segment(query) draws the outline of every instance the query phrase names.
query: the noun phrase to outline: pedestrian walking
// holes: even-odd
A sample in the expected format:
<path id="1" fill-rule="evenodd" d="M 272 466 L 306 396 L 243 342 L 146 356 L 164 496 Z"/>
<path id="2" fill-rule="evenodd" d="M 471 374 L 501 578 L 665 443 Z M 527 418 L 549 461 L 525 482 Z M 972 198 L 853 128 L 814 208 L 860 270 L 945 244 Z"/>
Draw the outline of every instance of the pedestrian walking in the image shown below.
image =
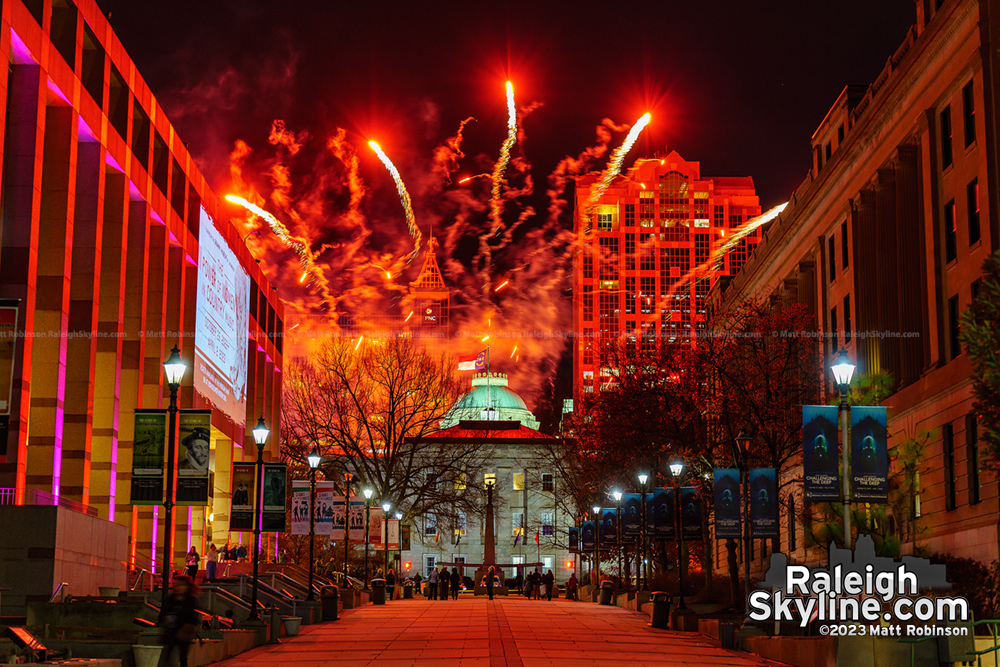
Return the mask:
<path id="1" fill-rule="evenodd" d="M 419 572 L 414 575 L 413 580 L 415 588 L 417 594 L 421 594 L 422 592 L 421 586 L 422 578 Z"/>
<path id="2" fill-rule="evenodd" d="M 449 594 L 450 576 L 447 567 L 442 567 L 439 580 L 439 599 L 448 600 Z"/>
<path id="3" fill-rule="evenodd" d="M 200 561 L 200 557 L 193 545 L 186 556 L 186 574 L 193 580 L 195 579 L 198 569 Z"/>
<path id="4" fill-rule="evenodd" d="M 566 600 L 577 600 L 577 588 L 578 582 L 575 571 L 567 581 L 566 586 Z"/>
<path id="5" fill-rule="evenodd" d="M 495 572 L 493 566 L 490 566 L 487 572 L 486 577 L 486 588 L 489 600 L 492 601 L 494 592 L 494 584 Z"/>
<path id="6" fill-rule="evenodd" d="M 532 585 L 530 599 L 540 599 L 540 595 L 542 582 L 542 577 L 540 569 L 536 568 L 535 572 L 532 573 Z"/>
<path id="7" fill-rule="evenodd" d="M 387 598 L 390 602 L 392 600 L 396 582 L 395 573 L 391 567 L 385 577 L 386 587 L 386 592 Z"/>
<path id="8" fill-rule="evenodd" d="M 452 571 L 451 578 L 451 591 L 453 600 L 457 600 L 460 587 L 461 583 L 461 578 L 458 567 L 454 567 Z"/>
<path id="9" fill-rule="evenodd" d="M 547 600 L 551 601 L 553 597 L 555 586 L 555 578 L 553 573 L 550 568 L 543 578 L 543 582 L 545 586 L 546 596 L 547 594 Z"/>
<path id="10" fill-rule="evenodd" d="M 187 659 L 190 646 L 197 636 L 198 624 L 197 600 L 198 588 L 190 577 L 182 575 L 175 578 L 170 594 L 159 615 L 158 623 L 164 630 L 162 641 L 165 648 L 166 665 L 169 661 L 174 648 L 178 649 L 180 667 L 188 667 Z"/>
<path id="11" fill-rule="evenodd" d="M 435 600 L 438 594 L 439 574 L 437 569 L 435 566 L 428 576 L 427 583 L 427 588 L 428 592 L 427 596 L 429 600 Z"/>
<path id="12" fill-rule="evenodd" d="M 210 548 L 206 556 L 206 581 L 214 581 L 217 577 L 218 556 L 219 556 L 218 552 L 214 544 L 210 544 Z"/>

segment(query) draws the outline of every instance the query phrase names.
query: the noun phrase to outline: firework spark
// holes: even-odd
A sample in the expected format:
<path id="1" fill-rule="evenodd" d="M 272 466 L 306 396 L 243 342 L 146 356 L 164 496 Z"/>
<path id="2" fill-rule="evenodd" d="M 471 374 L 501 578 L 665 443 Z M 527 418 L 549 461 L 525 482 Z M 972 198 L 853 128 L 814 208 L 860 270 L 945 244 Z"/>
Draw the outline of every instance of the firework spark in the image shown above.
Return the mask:
<path id="1" fill-rule="evenodd" d="M 405 185 L 396 167 L 375 141 L 369 141 L 369 145 L 375 152 L 394 180 L 404 211 L 409 232 L 414 239 L 414 249 L 408 256 L 406 262 L 409 263 L 415 257 L 419 250 L 422 237 L 421 231 L 417 227 L 410 197 Z"/>
<path id="2" fill-rule="evenodd" d="M 509 280 L 506 280 L 493 290 L 495 291 L 493 292 L 498 292 L 509 284 Z"/>
<path id="3" fill-rule="evenodd" d="M 507 128 L 507 135 L 501 146 L 499 157 L 496 163 L 491 177 L 492 181 L 490 212 L 493 223 L 493 230 L 491 235 L 496 235 L 501 225 L 501 186 L 504 174 L 510 161 L 510 152 L 517 139 L 517 117 L 512 84 L 509 80 L 506 84 L 506 95 L 508 115 Z"/>
<path id="4" fill-rule="evenodd" d="M 633 146 L 641 132 L 650 121 L 650 114 L 647 112 L 633 125 L 623 143 L 613 151 L 608 166 L 600 182 L 592 189 L 590 197 L 584 209 L 584 223 L 589 222 L 591 212 L 612 182 L 620 173 L 625 158 Z"/>

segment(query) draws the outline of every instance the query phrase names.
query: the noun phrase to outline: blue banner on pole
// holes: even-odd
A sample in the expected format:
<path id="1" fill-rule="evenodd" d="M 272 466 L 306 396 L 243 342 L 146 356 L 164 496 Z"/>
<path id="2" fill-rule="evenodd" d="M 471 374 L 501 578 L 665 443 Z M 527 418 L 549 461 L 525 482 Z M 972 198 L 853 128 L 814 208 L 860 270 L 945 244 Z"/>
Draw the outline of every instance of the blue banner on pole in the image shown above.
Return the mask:
<path id="1" fill-rule="evenodd" d="M 738 469 L 714 469 L 714 493 L 715 535 L 716 539 L 735 538 L 741 538 L 741 501 L 740 474 Z"/>
<path id="2" fill-rule="evenodd" d="M 778 499 L 776 473 L 774 468 L 760 468 L 749 470 L 749 489 L 751 537 L 756 538 L 778 537 Z"/>
<path id="3" fill-rule="evenodd" d="M 568 551 L 571 553 L 579 553 L 579 528 L 575 526 L 571 526 L 568 530 Z"/>
<path id="4" fill-rule="evenodd" d="M 802 425 L 803 435 L 803 479 L 805 500 L 811 502 L 836 501 L 840 498 L 838 460 L 838 406 L 804 405 Z"/>
<path id="5" fill-rule="evenodd" d="M 591 552 L 595 549 L 596 529 L 596 525 L 594 521 L 588 520 L 582 522 L 581 531 L 581 549 L 586 552 Z"/>
<path id="6" fill-rule="evenodd" d="M 616 548 L 618 543 L 617 536 L 617 509 L 614 507 L 607 508 L 602 508 L 600 543 L 602 549 L 607 549 Z"/>
<path id="7" fill-rule="evenodd" d="M 701 540 L 703 536 L 702 515 L 702 499 L 696 487 L 680 487 L 681 527 L 684 540 Z"/>
<path id="8" fill-rule="evenodd" d="M 628 493 L 623 494 L 622 505 L 622 533 L 624 537 L 637 537 L 641 535 L 641 494 L 637 493 Z"/>
<path id="9" fill-rule="evenodd" d="M 647 533 L 659 540 L 672 540 L 676 539 L 674 499 L 674 490 L 669 488 L 656 487 L 651 495 L 651 499 L 647 503 Z"/>
<path id="10" fill-rule="evenodd" d="M 888 493 L 887 411 L 885 407 L 851 407 L 851 460 L 850 464 L 853 500 L 866 502 L 887 502 Z"/>

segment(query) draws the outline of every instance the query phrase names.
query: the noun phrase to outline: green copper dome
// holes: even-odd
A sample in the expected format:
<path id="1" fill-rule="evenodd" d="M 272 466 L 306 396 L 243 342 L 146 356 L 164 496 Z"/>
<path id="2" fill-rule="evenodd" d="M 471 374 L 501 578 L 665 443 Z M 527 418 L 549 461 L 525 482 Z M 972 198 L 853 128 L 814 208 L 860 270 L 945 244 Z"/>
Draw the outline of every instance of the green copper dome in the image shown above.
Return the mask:
<path id="1" fill-rule="evenodd" d="M 441 422 L 441 428 L 448 428 L 457 424 L 461 420 L 478 420 L 487 419 L 505 421 L 517 421 L 530 428 L 537 429 L 539 424 L 520 396 L 508 388 L 507 375 L 500 373 L 478 373 L 473 377 L 471 390 L 459 398 Z M 487 407 L 491 407 L 494 413 L 485 413 Z"/>

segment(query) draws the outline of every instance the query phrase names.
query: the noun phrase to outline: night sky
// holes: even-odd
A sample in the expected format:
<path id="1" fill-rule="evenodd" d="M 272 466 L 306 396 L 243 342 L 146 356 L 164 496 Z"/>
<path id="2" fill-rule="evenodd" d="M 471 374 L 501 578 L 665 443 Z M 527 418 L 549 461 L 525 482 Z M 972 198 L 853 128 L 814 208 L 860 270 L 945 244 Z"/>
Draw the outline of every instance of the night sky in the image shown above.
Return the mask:
<path id="1" fill-rule="evenodd" d="M 519 106 L 534 101 L 545 103 L 526 122 L 528 144 L 523 147 L 542 178 L 563 155 L 574 154 L 593 142 L 595 125 L 604 117 L 629 124 L 648 109 L 654 117 L 631 158 L 667 148 L 701 162 L 704 175 L 753 175 L 764 207 L 783 201 L 801 181 L 810 165 L 809 137 L 846 83 L 870 83 L 914 21 L 913 0 L 843 0 L 836 2 L 765 2 L 519 3 L 252 2 L 245 0 L 148 3 L 131 0 L 99 0 L 116 32 L 212 183 L 220 188 L 224 157 L 237 137 L 262 145 L 273 118 L 283 118 L 292 130 L 320 133 L 339 125 L 365 139 L 375 137 L 399 150 L 429 151 L 470 114 L 479 120 L 466 133 L 467 154 L 494 152 L 504 132 L 503 81 L 513 80 Z M 380 166 L 366 165 L 365 177 Z"/>

